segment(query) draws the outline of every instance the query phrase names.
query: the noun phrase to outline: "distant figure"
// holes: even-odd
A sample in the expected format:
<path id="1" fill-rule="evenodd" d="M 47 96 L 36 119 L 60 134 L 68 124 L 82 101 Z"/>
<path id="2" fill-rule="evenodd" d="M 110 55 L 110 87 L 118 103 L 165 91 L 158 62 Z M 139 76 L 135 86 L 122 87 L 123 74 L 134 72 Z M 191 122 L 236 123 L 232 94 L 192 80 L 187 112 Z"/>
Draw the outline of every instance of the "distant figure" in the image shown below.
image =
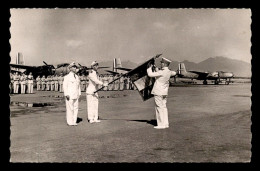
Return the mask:
<path id="1" fill-rule="evenodd" d="M 42 87 L 42 91 L 44 91 L 46 87 L 46 79 L 44 75 L 43 75 L 41 79 Z"/>
<path id="2" fill-rule="evenodd" d="M 108 85 L 108 91 L 114 90 L 113 89 L 113 83 L 112 83 Z M 108 79 L 108 83 L 109 83 L 113 81 L 113 76 L 111 75 L 109 75 Z"/>
<path id="3" fill-rule="evenodd" d="M 80 75 L 79 77 L 80 81 L 81 91 L 84 91 L 84 86 L 83 88 L 84 83 L 84 79 L 83 75 Z"/>
<path id="4" fill-rule="evenodd" d="M 27 83 L 28 87 L 28 93 L 31 94 L 33 93 L 33 77 L 32 72 L 30 72 L 27 79 L 28 79 L 28 85 Z"/>
<path id="5" fill-rule="evenodd" d="M 8 93 L 13 94 L 14 88 L 14 82 L 13 78 L 14 76 L 11 72 L 10 75 L 10 82 L 9 86 L 10 92 Z"/>
<path id="6" fill-rule="evenodd" d="M 93 63 L 92 61 L 91 67 L 93 68 L 90 72 L 88 78 L 89 76 L 89 84 L 86 91 L 87 99 L 88 118 L 88 119 L 90 123 L 92 123 L 96 122 L 100 122 L 100 120 L 98 120 L 98 102 L 99 104 L 98 97 L 98 92 L 94 93 L 97 89 L 97 85 L 108 86 L 108 84 L 106 83 L 104 83 L 98 79 L 97 71 L 98 69 L 98 64 L 95 60 Z"/>
<path id="7" fill-rule="evenodd" d="M 25 74 L 24 72 L 20 78 L 21 90 L 21 94 L 25 94 L 26 88 L 26 84 L 27 78 Z"/>
<path id="8" fill-rule="evenodd" d="M 108 76 L 105 74 L 103 78 L 103 80 L 104 84 L 108 84 Z M 108 89 L 107 85 L 106 87 L 103 88 L 104 91 L 107 91 Z"/>
<path id="9" fill-rule="evenodd" d="M 52 91 L 54 91 L 55 82 L 53 74 L 52 76 L 50 76 L 51 90 Z"/>
<path id="10" fill-rule="evenodd" d="M 18 72 L 15 72 L 15 75 L 13 76 L 14 84 L 14 94 L 18 94 L 19 87 L 19 83 L 20 77 L 18 74 Z"/>
<path id="11" fill-rule="evenodd" d="M 121 73 L 119 80 L 119 89 L 120 91 L 124 90 L 124 84 L 125 84 L 124 82 L 124 78 Z"/>
<path id="12" fill-rule="evenodd" d="M 130 88 L 130 77 L 126 77 L 126 89 L 129 90 Z"/>
<path id="13" fill-rule="evenodd" d="M 46 89 L 44 90 L 49 91 L 50 91 L 51 82 L 50 77 L 52 76 L 48 75 L 46 79 Z"/>
<path id="14" fill-rule="evenodd" d="M 37 76 L 36 81 L 37 87 L 37 91 L 40 91 L 41 89 L 41 80 L 40 76 Z"/>
<path id="15" fill-rule="evenodd" d="M 151 93 L 154 95 L 155 103 L 155 108 L 156 114 L 157 124 L 158 125 L 153 128 L 160 129 L 169 128 L 168 114 L 167 105 L 166 107 L 169 84 L 170 77 L 176 75 L 176 72 L 174 71 L 169 70 L 168 67 L 169 66 L 171 61 L 165 58 L 162 58 L 161 63 L 161 70 L 158 70 L 154 72 L 152 70 L 152 64 L 150 63 L 149 62 L 147 72 L 149 77 L 155 77 L 155 82 Z"/>
<path id="16" fill-rule="evenodd" d="M 117 81 L 114 81 L 114 84 L 113 90 L 118 91 L 119 89 L 119 82 L 118 78 L 119 78 L 117 74 L 116 76 L 115 74 L 114 79 L 115 80 Z"/>
<path id="17" fill-rule="evenodd" d="M 78 106 L 78 101 L 80 97 L 81 93 L 80 84 L 80 80 L 76 73 L 78 72 L 78 69 L 76 68 L 80 67 L 74 62 L 72 62 L 68 67 L 70 71 L 69 74 L 64 77 L 63 86 L 64 93 L 66 104 L 66 116 L 67 124 L 70 126 L 77 125 Z"/>
<path id="18" fill-rule="evenodd" d="M 55 75 L 54 78 L 54 87 L 55 91 L 59 91 L 59 84 L 58 75 Z"/>
<path id="19" fill-rule="evenodd" d="M 63 74 L 62 72 L 58 78 L 59 82 L 59 91 L 62 92 L 63 92 L 63 83 L 64 79 Z"/>

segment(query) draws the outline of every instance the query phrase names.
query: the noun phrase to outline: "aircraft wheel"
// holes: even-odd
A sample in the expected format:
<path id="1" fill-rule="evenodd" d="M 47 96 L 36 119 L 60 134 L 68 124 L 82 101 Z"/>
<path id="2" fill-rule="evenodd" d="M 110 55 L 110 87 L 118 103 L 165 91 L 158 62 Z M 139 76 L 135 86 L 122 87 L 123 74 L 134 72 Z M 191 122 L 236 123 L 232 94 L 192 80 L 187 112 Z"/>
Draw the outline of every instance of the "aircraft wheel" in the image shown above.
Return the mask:
<path id="1" fill-rule="evenodd" d="M 205 79 L 203 82 L 204 85 L 207 85 L 207 81 Z"/>
<path id="2" fill-rule="evenodd" d="M 219 83 L 216 79 L 215 84 L 216 85 L 220 84 Z"/>

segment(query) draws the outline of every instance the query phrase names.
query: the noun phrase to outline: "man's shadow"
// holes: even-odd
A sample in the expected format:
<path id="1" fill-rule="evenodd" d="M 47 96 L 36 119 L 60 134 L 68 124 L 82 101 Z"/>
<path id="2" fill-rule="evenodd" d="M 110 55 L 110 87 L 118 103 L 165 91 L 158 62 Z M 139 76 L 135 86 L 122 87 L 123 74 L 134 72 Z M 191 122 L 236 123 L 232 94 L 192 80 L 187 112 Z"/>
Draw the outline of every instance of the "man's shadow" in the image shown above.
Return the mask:
<path id="1" fill-rule="evenodd" d="M 157 121 L 154 119 L 150 120 L 128 120 L 126 121 L 130 121 L 143 122 L 147 122 L 145 123 L 150 124 L 154 126 L 157 126 Z"/>
<path id="2" fill-rule="evenodd" d="M 78 117 L 77 116 L 77 120 L 76 123 L 80 123 L 83 119 Z"/>
<path id="3" fill-rule="evenodd" d="M 148 124 L 150 124 L 154 126 L 157 126 L 157 121 L 155 119 L 149 120 L 134 120 L 120 119 L 108 119 L 100 118 L 100 120 L 120 120 L 131 121 L 140 122 L 144 122 Z"/>

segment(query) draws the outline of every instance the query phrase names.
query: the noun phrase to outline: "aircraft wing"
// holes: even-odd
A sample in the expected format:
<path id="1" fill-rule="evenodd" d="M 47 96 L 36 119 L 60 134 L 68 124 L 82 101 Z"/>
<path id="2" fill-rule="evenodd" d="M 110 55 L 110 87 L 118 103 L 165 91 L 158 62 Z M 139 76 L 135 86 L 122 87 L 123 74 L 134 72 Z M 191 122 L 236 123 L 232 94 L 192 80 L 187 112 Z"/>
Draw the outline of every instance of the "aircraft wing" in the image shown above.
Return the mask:
<path id="1" fill-rule="evenodd" d="M 111 68 L 109 67 L 99 67 L 101 66 L 98 67 L 99 69 L 104 68 Z"/>
<path id="2" fill-rule="evenodd" d="M 67 63 L 61 63 L 63 64 L 59 64 L 58 63 L 57 68 L 69 66 L 71 64 Z"/>
<path id="3" fill-rule="evenodd" d="M 133 69 L 120 67 L 119 68 L 115 68 L 117 69 L 127 71 L 131 71 Z"/>
<path id="4" fill-rule="evenodd" d="M 32 69 L 37 67 L 35 66 L 21 65 L 17 64 L 9 64 L 11 67 L 23 69 Z"/>
<path id="5" fill-rule="evenodd" d="M 108 70 L 104 70 L 115 75 L 118 74 L 120 73 Z"/>
<path id="6" fill-rule="evenodd" d="M 188 71 L 196 74 L 198 74 L 200 76 L 205 76 L 205 77 L 210 73 L 206 72 L 194 71 Z"/>

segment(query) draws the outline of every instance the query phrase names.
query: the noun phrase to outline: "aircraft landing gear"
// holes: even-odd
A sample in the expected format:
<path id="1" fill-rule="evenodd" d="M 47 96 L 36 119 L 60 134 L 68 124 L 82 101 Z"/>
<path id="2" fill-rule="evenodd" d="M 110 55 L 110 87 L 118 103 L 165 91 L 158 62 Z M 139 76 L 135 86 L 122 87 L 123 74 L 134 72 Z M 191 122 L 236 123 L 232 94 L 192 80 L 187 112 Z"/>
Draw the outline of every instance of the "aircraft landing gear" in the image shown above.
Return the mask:
<path id="1" fill-rule="evenodd" d="M 207 85 L 207 81 L 205 79 L 203 82 L 204 85 Z"/>
<path id="2" fill-rule="evenodd" d="M 215 85 L 218 85 L 219 83 L 219 81 L 217 80 L 215 80 Z"/>

